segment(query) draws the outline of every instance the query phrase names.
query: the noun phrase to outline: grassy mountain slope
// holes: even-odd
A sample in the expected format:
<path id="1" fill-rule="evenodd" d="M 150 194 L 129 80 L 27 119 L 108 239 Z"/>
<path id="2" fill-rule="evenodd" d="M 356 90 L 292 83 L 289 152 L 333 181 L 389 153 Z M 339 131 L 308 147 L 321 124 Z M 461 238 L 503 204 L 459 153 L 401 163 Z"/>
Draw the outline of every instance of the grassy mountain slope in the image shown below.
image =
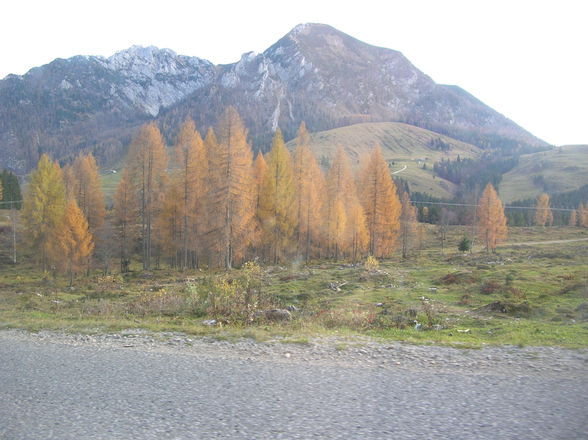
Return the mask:
<path id="1" fill-rule="evenodd" d="M 517 200 L 535 197 L 544 192 L 553 194 L 577 189 L 588 182 L 588 145 L 572 145 L 559 147 L 549 151 L 524 155 L 520 159 L 520 164 L 504 175 L 500 188 L 500 193 L 502 200 L 509 202 Z"/>
<path id="2" fill-rule="evenodd" d="M 478 147 L 439 134 L 431 131 L 406 124 L 391 122 L 363 123 L 311 134 L 311 148 L 324 166 L 334 154 L 339 145 L 343 146 L 349 155 L 353 165 L 357 168 L 362 157 L 366 157 L 373 148 L 376 143 L 380 143 L 385 158 L 396 176 L 407 180 L 412 191 L 424 192 L 439 197 L 450 198 L 456 189 L 454 184 L 433 174 L 432 169 L 433 163 L 442 159 L 454 159 L 459 155 L 463 158 L 469 157 L 474 158 L 480 156 L 481 151 Z M 428 144 L 439 139 L 450 148 L 446 151 L 438 151 Z M 288 146 L 292 149 L 296 146 L 294 142 L 289 142 Z M 422 169 L 425 164 L 427 169 Z"/>

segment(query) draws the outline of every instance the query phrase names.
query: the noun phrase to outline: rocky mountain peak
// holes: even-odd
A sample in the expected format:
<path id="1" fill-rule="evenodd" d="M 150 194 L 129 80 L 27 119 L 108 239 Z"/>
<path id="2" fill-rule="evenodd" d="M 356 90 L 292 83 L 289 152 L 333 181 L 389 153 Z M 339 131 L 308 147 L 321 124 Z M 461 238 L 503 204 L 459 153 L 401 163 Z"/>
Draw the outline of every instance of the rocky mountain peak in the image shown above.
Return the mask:
<path id="1" fill-rule="evenodd" d="M 178 55 L 171 49 L 162 49 L 152 46 L 134 46 L 116 53 L 110 57 L 102 60 L 105 68 L 115 71 L 126 80 L 117 87 L 116 94 L 122 96 L 131 104 L 141 109 L 150 116 L 157 116 L 162 108 L 172 105 L 204 85 L 213 80 L 215 68 L 213 64 L 201 58 Z"/>
<path id="2" fill-rule="evenodd" d="M 160 73 L 175 73 L 182 70 L 191 69 L 202 64 L 212 64 L 207 61 L 196 57 L 177 55 L 172 49 L 160 49 L 154 46 L 142 47 L 144 46 L 134 46 L 118 52 L 104 60 L 106 66 L 111 69 L 126 73 L 140 72 L 148 76 Z"/>
<path id="3" fill-rule="evenodd" d="M 301 37 L 313 35 L 344 35 L 350 37 L 333 27 L 329 25 L 320 23 L 300 23 L 293 28 L 286 36 L 294 39 L 298 37 Z"/>

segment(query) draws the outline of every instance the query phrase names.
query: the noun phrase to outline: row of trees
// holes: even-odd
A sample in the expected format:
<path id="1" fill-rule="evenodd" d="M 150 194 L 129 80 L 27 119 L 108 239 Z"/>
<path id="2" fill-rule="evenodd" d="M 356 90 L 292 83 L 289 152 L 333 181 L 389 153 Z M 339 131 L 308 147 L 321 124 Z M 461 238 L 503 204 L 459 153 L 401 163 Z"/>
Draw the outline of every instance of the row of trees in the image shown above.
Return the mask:
<path id="1" fill-rule="evenodd" d="M 13 173 L 7 170 L 3 170 L 0 174 L 0 209 L 20 209 L 22 197 L 18 177 Z"/>
<path id="2" fill-rule="evenodd" d="M 52 161 L 44 154 L 39 161 L 37 168 L 31 173 L 26 196 L 23 204 L 22 217 L 25 228 L 27 241 L 36 254 L 43 270 L 47 270 L 52 265 L 68 273 L 71 281 L 74 275 L 85 263 L 89 264 L 94 245 L 93 236 L 87 218 L 95 219 L 92 212 L 98 206 L 103 208 L 104 202 L 99 184 L 97 168 L 92 156 L 80 156 L 72 166 L 63 171 L 56 162 Z M 94 186 L 88 187 L 83 183 L 74 180 L 76 175 L 83 177 L 85 182 L 87 174 L 82 174 L 79 167 L 87 161 L 93 163 L 93 169 L 89 170 L 84 169 L 82 173 L 94 174 Z M 88 194 L 96 199 L 96 206 L 90 205 Z M 83 211 L 78 203 L 78 199 L 82 202 Z M 103 216 L 98 222 L 103 221 Z"/>
<path id="3" fill-rule="evenodd" d="M 128 158 L 115 194 L 113 210 L 106 212 L 97 166 L 92 155 L 82 155 L 64 169 L 44 155 L 31 175 L 22 212 L 25 235 L 43 270 L 55 267 L 72 275 L 90 265 L 92 251 L 102 249 L 101 254 L 109 254 L 107 249 L 116 242 L 123 272 L 128 269 L 131 258 L 139 249 L 144 269 L 149 269 L 164 256 L 173 266 L 184 268 L 203 266 L 229 268 L 253 257 L 274 263 L 296 258 L 306 260 L 312 258 L 357 259 L 368 254 L 386 258 L 392 255 L 400 235 L 404 257 L 408 256 L 409 238 L 416 226 L 416 211 L 405 192 L 400 198 L 379 147 L 375 149 L 357 175 L 353 173 L 345 150 L 339 148 L 325 176 L 309 146 L 309 135 L 303 123 L 300 127 L 293 157 L 286 147 L 280 131 L 276 132 L 267 158 L 260 153 L 254 161 L 244 125 L 234 108 L 227 108 L 215 130 L 210 128 L 203 140 L 191 120 L 186 120 L 178 135 L 172 158 L 168 162 L 167 149 L 156 125 L 152 123 L 142 127 L 130 146 Z"/>
<path id="4" fill-rule="evenodd" d="M 569 223 L 570 226 L 579 226 L 583 227 L 588 228 L 588 203 L 580 204 L 577 210 L 571 212 Z"/>
<path id="5" fill-rule="evenodd" d="M 511 206 L 505 207 L 509 226 L 573 226 L 588 227 L 588 221 L 581 222 L 582 214 L 585 205 L 581 200 L 588 198 L 588 184 L 581 188 L 567 193 L 559 193 L 554 195 L 552 200 L 548 194 L 540 194 L 537 198 L 514 201 Z M 434 224 L 439 226 L 472 224 L 476 217 L 475 211 L 469 206 L 478 204 L 479 196 L 475 190 L 465 198 L 456 198 L 448 201 L 425 194 L 416 192 L 411 193 L 411 200 L 418 205 L 418 221 L 427 223 Z M 552 208 L 552 201 L 559 208 Z"/>
<path id="6" fill-rule="evenodd" d="M 548 194 L 542 194 L 537 197 L 534 220 L 536 226 L 551 226 L 554 221 L 554 216 L 550 206 L 550 199 Z M 575 211 L 574 209 L 569 210 L 569 217 L 568 226 L 575 226 L 588 227 L 588 203 L 580 203 Z"/>
<path id="7" fill-rule="evenodd" d="M 325 258 L 356 260 L 366 255 L 389 258 L 400 244 L 403 257 L 407 257 L 418 228 L 416 208 L 412 206 L 408 192 L 394 183 L 379 146 L 375 148 L 355 174 L 343 148 L 338 149 L 327 171 L 323 172 L 309 146 L 309 136 L 304 123 L 299 127 L 293 156 L 289 152 L 279 129 L 274 135 L 271 150 L 266 157 L 260 153 L 255 160 L 247 140 L 247 131 L 235 109 L 229 106 L 215 128 L 210 128 L 203 139 L 191 119 L 187 119 L 181 127 L 170 159 L 160 131 L 154 123 L 143 126 L 132 142 L 111 209 L 106 210 L 96 162 L 92 155 L 81 155 L 63 169 L 44 155 L 30 178 L 22 214 L 27 238 L 44 270 L 54 267 L 72 275 L 84 268 L 90 268 L 92 254 L 99 255 L 106 265 L 114 255 L 119 257 L 122 271 L 127 271 L 133 256 L 140 255 L 145 270 L 165 259 L 173 266 L 185 269 L 205 266 L 229 268 L 256 257 L 268 263 Z M 494 251 L 507 234 L 507 223 L 502 204 L 492 185 L 488 184 L 481 197 L 474 221 L 478 234 L 487 250 Z"/>
<path id="8" fill-rule="evenodd" d="M 455 160 L 445 159 L 434 163 L 433 170 L 437 175 L 463 187 L 464 191 L 468 192 L 477 188 L 481 188 L 491 182 L 496 188 L 500 184 L 503 174 L 514 168 L 519 162 L 519 156 L 504 156 L 504 150 L 485 152 L 482 157 L 477 159 L 466 158 L 462 159 L 459 155 Z"/>
<path id="9" fill-rule="evenodd" d="M 309 146 L 309 136 L 304 124 L 300 126 L 296 140 L 296 150 L 292 156 L 286 147 L 280 131 L 275 132 L 270 153 L 265 157 L 260 153 L 255 160 L 247 140 L 247 131 L 234 108 L 229 107 L 222 116 L 215 131 L 211 127 L 203 140 L 191 120 L 186 120 L 181 128 L 169 166 L 164 142 L 155 124 L 144 125 L 132 143 L 125 168 L 115 196 L 114 221 L 120 238 L 122 267 L 126 267 L 136 240 L 141 243 L 143 267 L 147 269 L 161 256 L 167 257 L 173 265 L 183 268 L 202 266 L 229 268 L 249 258 L 258 257 L 267 262 L 275 263 L 295 258 L 306 260 L 313 258 L 356 259 L 368 253 L 380 257 L 390 257 L 394 251 L 400 231 L 401 221 L 414 224 L 417 216 L 407 197 L 402 219 L 402 204 L 380 149 L 375 149 L 357 176 L 352 172 L 349 160 L 343 148 L 339 148 L 325 176 Z"/>

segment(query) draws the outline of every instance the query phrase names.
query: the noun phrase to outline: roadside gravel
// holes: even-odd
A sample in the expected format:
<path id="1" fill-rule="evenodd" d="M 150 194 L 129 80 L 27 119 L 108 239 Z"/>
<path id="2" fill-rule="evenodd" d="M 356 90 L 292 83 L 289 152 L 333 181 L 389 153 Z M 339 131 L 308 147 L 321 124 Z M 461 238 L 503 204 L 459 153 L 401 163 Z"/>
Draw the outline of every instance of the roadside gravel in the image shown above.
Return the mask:
<path id="1" fill-rule="evenodd" d="M 31 333 L 14 330 L 0 332 L 0 440 L 26 439 L 282 439 L 588 439 L 585 420 L 588 415 L 588 351 L 540 347 L 489 347 L 478 350 L 379 342 L 363 338 L 321 338 L 302 344 L 249 341 L 227 342 L 175 333 L 152 333 L 134 330 L 114 334 L 76 335 L 47 332 Z"/>
<path id="2" fill-rule="evenodd" d="M 350 365 L 391 369 L 407 369 L 416 371 L 457 372 L 468 374 L 540 375 L 588 378 L 588 349 L 571 350 L 554 347 L 487 346 L 481 349 L 467 349 L 428 345 L 416 345 L 399 342 L 380 342 L 366 337 L 328 337 L 310 339 L 307 343 L 291 342 L 287 339 L 277 339 L 265 342 L 243 339 L 233 342 L 207 337 L 191 337 L 183 333 L 163 332 L 155 333 L 138 329 L 134 329 L 110 334 L 70 334 L 45 331 L 34 333 L 18 330 L 0 331 L 0 340 L 5 339 L 35 343 L 53 343 L 78 346 L 173 353 L 179 353 L 211 358 L 227 358 L 249 360 L 270 360 L 274 362 Z"/>

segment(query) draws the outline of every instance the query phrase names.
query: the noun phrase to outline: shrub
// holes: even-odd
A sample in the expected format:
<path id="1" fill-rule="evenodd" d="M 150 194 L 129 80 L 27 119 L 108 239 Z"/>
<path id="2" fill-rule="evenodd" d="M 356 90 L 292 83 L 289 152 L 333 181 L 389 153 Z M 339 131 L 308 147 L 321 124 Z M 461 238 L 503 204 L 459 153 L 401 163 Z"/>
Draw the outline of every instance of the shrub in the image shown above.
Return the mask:
<path id="1" fill-rule="evenodd" d="M 371 327 L 380 329 L 393 328 L 403 329 L 414 325 L 414 320 L 402 313 L 398 313 L 394 314 L 378 314 L 375 318 Z"/>
<path id="2" fill-rule="evenodd" d="M 261 267 L 257 263 L 247 262 L 241 269 L 232 272 L 206 278 L 197 284 L 186 283 L 183 288 L 175 290 L 169 290 L 164 286 L 157 285 L 152 287 L 129 305 L 129 312 L 144 315 L 180 315 L 209 316 L 221 322 L 242 323 L 248 323 L 254 321 L 259 312 L 277 308 L 274 302 L 269 295 L 264 293 Z"/>
<path id="3" fill-rule="evenodd" d="M 415 309 L 398 310 L 393 313 L 391 313 L 389 309 L 384 309 L 376 315 L 371 325 L 374 328 L 384 329 L 391 327 L 401 329 L 414 326 L 415 318 L 417 317 L 418 311 Z"/>
<path id="4" fill-rule="evenodd" d="M 503 287 L 499 282 L 492 280 L 488 280 L 481 284 L 480 291 L 481 293 L 487 295 L 495 293 L 500 291 L 504 288 Z"/>
<path id="5" fill-rule="evenodd" d="M 440 279 L 440 281 L 442 284 L 449 285 L 456 284 L 458 281 L 458 279 L 455 273 L 451 273 L 444 276 Z"/>
<path id="6" fill-rule="evenodd" d="M 264 293 L 262 279 L 262 269 L 256 262 L 246 262 L 234 278 L 227 274 L 210 278 L 201 286 L 194 289 L 198 299 L 198 305 L 203 314 L 218 319 L 222 319 L 239 323 L 248 323 L 254 321 L 261 311 L 276 308 L 274 300 L 268 295 Z"/>
<path id="7" fill-rule="evenodd" d="M 365 310 L 340 310 L 320 310 L 315 316 L 316 321 L 328 329 L 341 328 L 341 327 L 350 329 L 363 330 L 373 327 L 374 322 L 376 317 L 376 313 Z"/>
<path id="8" fill-rule="evenodd" d="M 507 290 L 508 295 L 512 297 L 516 298 L 520 300 L 522 299 L 526 299 L 526 293 L 521 290 L 517 288 L 513 287 L 509 287 Z"/>
<path id="9" fill-rule="evenodd" d="M 374 271 L 378 269 L 379 265 L 379 261 L 375 257 L 370 255 L 371 256 L 368 256 L 364 264 L 364 268 L 368 271 Z"/>
<path id="10" fill-rule="evenodd" d="M 509 302 L 495 301 L 495 302 L 488 304 L 477 309 L 475 311 L 479 313 L 496 313 L 507 314 L 519 317 L 526 317 L 531 316 L 532 310 L 528 302 L 515 303 Z"/>
<path id="11" fill-rule="evenodd" d="M 421 307 L 423 314 L 424 312 L 427 327 L 430 328 L 437 324 L 439 324 L 440 320 L 437 313 L 434 309 L 430 301 L 426 300 L 421 300 Z"/>
<path id="12" fill-rule="evenodd" d="M 471 296 L 470 294 L 466 293 L 464 294 L 463 294 L 459 302 L 460 305 L 470 305 L 472 301 Z"/>
<path id="13" fill-rule="evenodd" d="M 583 292 L 588 293 L 588 287 L 586 283 L 580 282 L 576 282 L 578 283 L 571 283 L 564 286 L 559 290 L 559 294 L 563 294 L 563 295 L 576 292 Z"/>
<path id="14" fill-rule="evenodd" d="M 139 298 L 129 304 L 129 312 L 141 315 L 149 315 L 153 314 L 162 315 L 177 315 L 190 310 L 189 298 L 186 294 L 167 290 L 162 288 L 160 289 L 152 290 L 145 292 L 139 296 Z"/>
<path id="15" fill-rule="evenodd" d="M 472 274 L 468 272 L 454 272 L 445 275 L 438 280 L 438 282 L 445 285 L 460 284 L 472 284 L 477 282 L 477 278 Z"/>
<path id="16" fill-rule="evenodd" d="M 464 236 L 460 241 L 458 244 L 458 250 L 462 252 L 465 252 L 470 251 L 471 247 L 471 240 L 468 238 Z"/>
<path id="17" fill-rule="evenodd" d="M 507 286 L 511 286 L 513 283 L 515 279 L 514 273 L 510 272 L 505 276 L 505 285 Z"/>

